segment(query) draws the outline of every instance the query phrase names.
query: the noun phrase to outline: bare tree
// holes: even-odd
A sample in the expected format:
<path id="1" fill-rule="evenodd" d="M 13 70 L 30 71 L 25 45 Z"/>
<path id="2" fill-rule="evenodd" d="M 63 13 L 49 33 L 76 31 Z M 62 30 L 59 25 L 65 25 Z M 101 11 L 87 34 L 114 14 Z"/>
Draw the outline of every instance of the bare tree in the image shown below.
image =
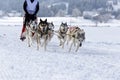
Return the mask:
<path id="1" fill-rule="evenodd" d="M 66 15 L 65 11 L 60 9 L 56 15 L 54 16 L 65 17 L 65 13 Z"/>
<path id="2" fill-rule="evenodd" d="M 72 16 L 75 17 L 81 16 L 81 13 L 79 9 L 78 8 L 74 8 L 72 12 Z"/>

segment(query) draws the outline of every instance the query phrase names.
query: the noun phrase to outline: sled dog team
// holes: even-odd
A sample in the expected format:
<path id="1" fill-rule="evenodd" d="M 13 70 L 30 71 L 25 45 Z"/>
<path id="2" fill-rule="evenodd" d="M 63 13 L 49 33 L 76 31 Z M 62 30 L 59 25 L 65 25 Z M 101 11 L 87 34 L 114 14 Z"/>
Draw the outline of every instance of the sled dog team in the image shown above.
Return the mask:
<path id="1" fill-rule="evenodd" d="M 28 41 L 28 46 L 31 47 L 34 40 L 37 44 L 37 49 L 38 51 L 40 46 L 44 47 L 44 50 L 46 50 L 46 47 L 48 43 L 49 43 L 52 38 L 54 34 L 57 35 L 58 38 L 60 42 L 59 47 L 60 45 L 63 49 L 66 42 L 67 46 L 70 43 L 69 53 L 71 51 L 73 44 L 76 48 L 75 52 L 76 51 L 77 52 L 80 46 L 81 48 L 82 44 L 82 43 L 85 39 L 85 33 L 83 29 L 81 29 L 77 26 L 68 26 L 67 23 L 64 23 L 62 22 L 57 31 L 54 31 L 54 27 L 55 27 L 53 23 L 54 22 L 47 22 L 47 19 L 43 20 L 41 18 L 39 22 L 37 25 L 36 21 L 31 21 L 26 24 L 26 30 L 24 34 L 26 38 Z"/>

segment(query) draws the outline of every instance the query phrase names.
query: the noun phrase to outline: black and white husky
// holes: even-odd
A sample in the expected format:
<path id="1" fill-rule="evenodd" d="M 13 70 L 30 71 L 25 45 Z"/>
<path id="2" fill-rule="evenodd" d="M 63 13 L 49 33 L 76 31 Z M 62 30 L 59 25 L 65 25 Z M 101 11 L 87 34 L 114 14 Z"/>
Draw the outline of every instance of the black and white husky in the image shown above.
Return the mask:
<path id="1" fill-rule="evenodd" d="M 71 40 L 70 49 L 69 47 L 69 52 L 70 52 L 73 45 L 74 43 L 74 47 L 76 45 L 77 46 L 75 51 L 77 52 L 80 46 L 81 48 L 82 44 L 82 43 L 85 39 L 85 34 L 84 30 L 79 28 L 80 27 L 69 27 L 68 31 L 67 32 L 67 45 Z"/>
<path id="2" fill-rule="evenodd" d="M 32 44 L 35 31 L 37 27 L 37 22 L 36 21 L 32 21 L 32 20 L 26 24 L 26 37 L 28 41 L 28 46 L 30 47 Z"/>
<path id="3" fill-rule="evenodd" d="M 64 44 L 66 40 L 67 35 L 66 34 L 68 30 L 68 26 L 67 23 L 63 23 L 63 21 L 60 26 L 58 31 L 56 31 L 58 38 L 60 42 L 60 44 L 59 45 L 63 47 L 61 48 L 64 48 Z"/>
<path id="4" fill-rule="evenodd" d="M 37 41 L 37 50 L 39 50 L 39 46 L 42 45 L 40 46 L 44 46 L 44 50 L 46 50 L 46 47 L 49 41 L 51 40 L 53 33 L 52 29 L 48 28 L 50 27 L 48 21 L 47 23 L 47 19 L 43 20 L 41 18 L 37 28 L 36 33 L 37 39 L 36 37 Z M 41 40 L 43 40 L 43 43 L 41 45 Z"/>

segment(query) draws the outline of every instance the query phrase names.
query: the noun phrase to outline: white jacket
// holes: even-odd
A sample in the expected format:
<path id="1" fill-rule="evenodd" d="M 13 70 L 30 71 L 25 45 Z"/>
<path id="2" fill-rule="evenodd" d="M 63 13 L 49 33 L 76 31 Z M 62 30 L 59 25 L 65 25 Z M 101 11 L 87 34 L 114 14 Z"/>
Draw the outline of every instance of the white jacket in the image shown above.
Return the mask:
<path id="1" fill-rule="evenodd" d="M 29 14 L 34 14 L 36 10 L 36 6 L 38 2 L 38 0 L 34 0 L 32 3 L 30 0 L 26 0 L 27 4 L 27 10 Z"/>

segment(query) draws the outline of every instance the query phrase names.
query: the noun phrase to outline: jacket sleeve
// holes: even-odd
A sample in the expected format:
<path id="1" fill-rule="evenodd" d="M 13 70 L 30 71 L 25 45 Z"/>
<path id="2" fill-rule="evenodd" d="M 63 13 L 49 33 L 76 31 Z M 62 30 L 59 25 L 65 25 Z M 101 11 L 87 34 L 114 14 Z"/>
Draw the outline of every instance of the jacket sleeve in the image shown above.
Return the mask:
<path id="1" fill-rule="evenodd" d="M 36 6 L 36 10 L 34 14 L 35 15 L 38 13 L 39 9 L 39 1 Z"/>
<path id="2" fill-rule="evenodd" d="M 23 8 L 26 14 L 28 14 L 27 7 L 27 2 L 25 1 L 23 5 Z"/>

